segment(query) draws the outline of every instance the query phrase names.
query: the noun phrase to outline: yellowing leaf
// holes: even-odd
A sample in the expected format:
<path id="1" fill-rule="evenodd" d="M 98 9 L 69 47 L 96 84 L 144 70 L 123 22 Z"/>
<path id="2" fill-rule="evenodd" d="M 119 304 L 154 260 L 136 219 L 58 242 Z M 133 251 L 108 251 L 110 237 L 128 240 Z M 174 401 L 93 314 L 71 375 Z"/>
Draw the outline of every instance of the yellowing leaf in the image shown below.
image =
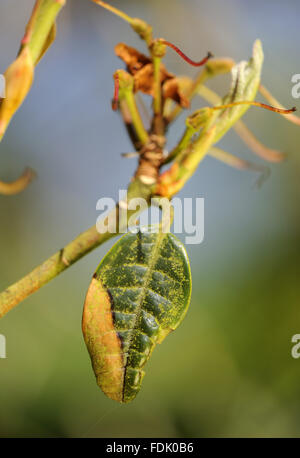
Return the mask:
<path id="1" fill-rule="evenodd" d="M 0 106 L 0 140 L 1 140 L 10 121 L 15 112 L 16 112 L 24 100 L 32 84 L 34 75 L 34 67 L 28 47 L 24 47 L 15 61 L 9 66 L 4 75 L 6 82 L 6 98 L 2 99 Z"/>

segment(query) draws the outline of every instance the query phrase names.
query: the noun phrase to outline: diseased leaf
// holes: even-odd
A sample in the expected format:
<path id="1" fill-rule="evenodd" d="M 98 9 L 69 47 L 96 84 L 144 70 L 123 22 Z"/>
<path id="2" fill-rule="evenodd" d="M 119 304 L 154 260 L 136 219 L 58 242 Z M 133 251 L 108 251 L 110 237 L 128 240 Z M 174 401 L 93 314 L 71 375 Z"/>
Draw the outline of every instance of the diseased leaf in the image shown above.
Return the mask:
<path id="1" fill-rule="evenodd" d="M 183 244 L 172 234 L 160 232 L 156 233 L 150 232 L 128 233 L 117 242 L 102 260 L 91 282 L 85 301 L 82 326 L 85 341 L 91 357 L 93 367 L 98 384 L 107 396 L 122 403 L 127 403 L 134 399 L 140 389 L 144 373 L 143 369 L 157 343 L 161 342 L 172 330 L 176 329 L 185 316 L 189 305 L 191 292 L 191 276 L 188 258 Z"/>

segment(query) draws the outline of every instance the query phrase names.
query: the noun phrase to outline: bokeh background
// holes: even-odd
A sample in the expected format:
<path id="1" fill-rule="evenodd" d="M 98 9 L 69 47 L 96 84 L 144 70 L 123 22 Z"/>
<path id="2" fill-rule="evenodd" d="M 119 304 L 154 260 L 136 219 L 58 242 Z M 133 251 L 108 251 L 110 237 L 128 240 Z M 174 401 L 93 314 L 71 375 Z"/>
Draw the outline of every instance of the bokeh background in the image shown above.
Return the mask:
<path id="1" fill-rule="evenodd" d="M 271 176 L 261 189 L 254 189 L 255 174 L 235 170 L 207 157 L 179 196 L 205 198 L 205 241 L 200 245 L 188 246 L 193 276 L 193 295 L 189 312 L 181 327 L 156 349 L 147 367 L 142 390 L 132 405 L 120 406 L 106 398 L 97 387 L 81 333 L 81 315 L 85 294 L 93 272 L 110 244 L 100 247 L 31 297 L 0 321 L 0 332 L 7 338 L 7 359 L 0 360 L 0 437 L 165 437 L 300 436 L 300 360 L 291 358 L 292 336 L 300 331 L 300 226 L 299 207 L 300 175 L 299 128 L 276 114 L 253 108 L 243 118 L 261 141 L 289 154 L 285 163 L 270 166 Z M 120 119 L 110 106 L 113 89 L 112 72 L 123 65 L 114 55 L 114 45 L 122 40 L 145 51 L 143 44 L 123 21 L 86 0 L 70 0 L 58 19 L 58 36 L 55 44 L 37 68 L 35 83 L 28 98 L 13 120 L 1 145 L 1 179 L 14 180 L 28 164 L 38 172 L 38 178 L 23 194 L 13 197 L 0 197 L 0 286 L 3 290 L 96 221 L 96 201 L 103 196 L 117 198 L 119 188 L 124 189 L 136 166 L 135 160 L 121 159 L 120 153 L 132 149 Z M 156 36 L 162 36 L 179 45 L 192 57 L 201 58 L 209 49 L 217 56 L 229 56 L 239 60 L 249 58 L 254 40 L 259 37 L 263 43 L 265 55 L 263 82 L 285 106 L 300 105 L 291 95 L 291 76 L 299 72 L 299 27 L 300 3 L 295 0 L 226 0 L 117 1 L 111 2 L 133 16 L 140 17 L 153 24 Z M 14 58 L 34 0 L 0 0 L 0 74 Z M 220 143 L 224 149 L 259 162 L 232 131 Z M 169 70 L 193 76 L 196 72 L 169 50 L 166 59 Z M 229 88 L 229 76 L 223 76 L 208 84 L 223 96 Z M 182 133 L 184 117 L 170 131 L 169 146 L 173 146 Z M 192 107 L 205 106 L 199 98 Z"/>

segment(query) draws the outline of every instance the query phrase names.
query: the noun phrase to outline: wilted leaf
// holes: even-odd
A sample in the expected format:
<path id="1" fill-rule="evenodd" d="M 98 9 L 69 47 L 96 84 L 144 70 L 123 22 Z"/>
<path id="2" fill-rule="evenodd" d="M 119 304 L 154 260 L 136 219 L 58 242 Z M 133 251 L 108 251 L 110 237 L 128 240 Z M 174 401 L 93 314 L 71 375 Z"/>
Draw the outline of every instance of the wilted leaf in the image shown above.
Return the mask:
<path id="1" fill-rule="evenodd" d="M 184 94 L 180 87 L 179 81 L 178 78 L 173 78 L 168 80 L 167 80 L 163 86 L 163 97 L 166 99 L 170 98 L 171 99 L 178 103 L 181 107 L 185 108 L 189 108 L 190 104 L 189 100 Z"/>
<path id="2" fill-rule="evenodd" d="M 55 39 L 56 33 L 55 19 L 58 13 L 65 3 L 65 0 L 37 0 L 35 4 L 24 35 L 18 55 L 15 61 L 9 66 L 4 75 L 6 80 L 6 98 L 0 102 L 0 141 L 1 141 L 12 117 L 21 105 L 28 93 L 34 77 L 34 68 L 49 48 Z"/>
<path id="3" fill-rule="evenodd" d="M 94 276 L 86 296 L 82 323 L 84 337 L 92 362 L 98 385 L 109 398 L 126 403 L 134 399 L 140 388 L 144 373 L 143 369 L 157 343 L 161 342 L 172 330 L 176 329 L 185 316 L 190 302 L 191 286 L 191 277 L 188 259 L 184 246 L 176 237 L 169 233 L 140 232 L 136 234 L 128 233 L 119 240 L 102 260 Z"/>
<path id="4" fill-rule="evenodd" d="M 25 46 L 17 58 L 8 68 L 5 73 L 6 87 L 6 98 L 2 99 L 0 106 L 0 141 L 3 136 L 6 129 L 12 117 L 24 100 L 32 84 L 34 73 L 34 67 L 29 49 Z"/>
<path id="5" fill-rule="evenodd" d="M 149 63 L 141 68 L 138 72 L 134 74 L 134 92 L 136 92 L 140 91 L 146 94 L 153 96 L 154 94 L 154 69 L 152 63 Z"/>
<path id="6" fill-rule="evenodd" d="M 119 43 L 115 48 L 115 54 L 125 62 L 128 71 L 134 78 L 134 92 L 140 91 L 148 95 L 154 96 L 154 67 L 151 59 L 137 50 L 123 43 Z M 168 72 L 165 66 L 161 62 L 160 67 L 162 89 L 162 94 L 164 99 L 171 99 L 185 108 L 189 107 L 189 102 L 180 87 L 179 80 L 172 73 Z"/>
<path id="7" fill-rule="evenodd" d="M 115 54 L 119 57 L 126 63 L 128 71 L 133 75 L 144 66 L 149 63 L 151 63 L 151 59 L 134 48 L 129 46 L 124 43 L 118 43 L 115 47 Z"/>

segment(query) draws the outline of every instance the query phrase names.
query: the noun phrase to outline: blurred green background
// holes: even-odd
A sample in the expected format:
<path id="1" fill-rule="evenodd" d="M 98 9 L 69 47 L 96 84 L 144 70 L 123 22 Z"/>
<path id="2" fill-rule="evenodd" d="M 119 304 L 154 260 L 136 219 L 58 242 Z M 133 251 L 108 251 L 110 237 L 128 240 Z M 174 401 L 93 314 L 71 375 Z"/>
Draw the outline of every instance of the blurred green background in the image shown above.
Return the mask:
<path id="1" fill-rule="evenodd" d="M 270 146 L 289 153 L 288 160 L 279 165 L 271 165 L 271 176 L 261 189 L 253 189 L 255 176 L 247 172 L 239 172 L 207 157 L 179 196 L 205 198 L 205 241 L 200 245 L 188 246 L 193 276 L 193 294 L 189 313 L 180 328 L 155 350 L 147 368 L 142 390 L 133 404 L 120 406 L 106 398 L 97 387 L 81 333 L 81 315 L 85 294 L 92 275 L 109 244 L 93 252 L 27 300 L 0 321 L 0 332 L 7 338 L 7 359 L 0 359 L 0 437 L 157 437 L 300 436 L 300 360 L 291 358 L 292 336 L 300 331 L 300 219 L 299 215 L 300 129 L 276 114 L 253 108 L 243 118 L 260 140 Z M 12 180 L 29 164 L 38 172 L 38 178 L 23 194 L 13 197 L 0 197 L 0 286 L 3 290 L 97 220 L 96 201 L 103 196 L 117 197 L 119 188 L 125 189 L 136 165 L 134 160 L 121 159 L 120 153 L 132 149 L 119 117 L 110 108 L 113 87 L 112 72 L 123 65 L 113 54 L 115 44 L 122 40 L 144 51 L 144 46 L 124 22 L 86 0 L 70 0 L 59 18 L 57 41 L 37 69 L 35 83 L 29 97 L 15 117 L 1 145 L 1 179 Z M 210 49 L 217 56 L 229 56 L 237 60 L 248 59 L 255 38 L 262 39 L 265 55 L 263 82 L 285 106 L 300 105 L 291 96 L 291 76 L 299 72 L 299 27 L 300 5 L 298 1 L 197 0 L 123 1 L 110 2 L 134 16 L 141 17 L 154 25 L 155 33 L 181 46 L 191 57 L 200 58 Z M 34 0 L 0 0 L 0 74 L 14 57 Z M 236 135 L 230 132 L 219 145 L 229 151 L 259 162 Z M 169 70 L 192 76 L 196 72 L 169 50 L 166 60 Z M 229 76 L 224 76 L 208 84 L 223 96 L 229 88 Z M 169 147 L 175 144 L 182 132 L 182 117 L 170 131 Z M 205 106 L 199 98 L 192 107 Z"/>

